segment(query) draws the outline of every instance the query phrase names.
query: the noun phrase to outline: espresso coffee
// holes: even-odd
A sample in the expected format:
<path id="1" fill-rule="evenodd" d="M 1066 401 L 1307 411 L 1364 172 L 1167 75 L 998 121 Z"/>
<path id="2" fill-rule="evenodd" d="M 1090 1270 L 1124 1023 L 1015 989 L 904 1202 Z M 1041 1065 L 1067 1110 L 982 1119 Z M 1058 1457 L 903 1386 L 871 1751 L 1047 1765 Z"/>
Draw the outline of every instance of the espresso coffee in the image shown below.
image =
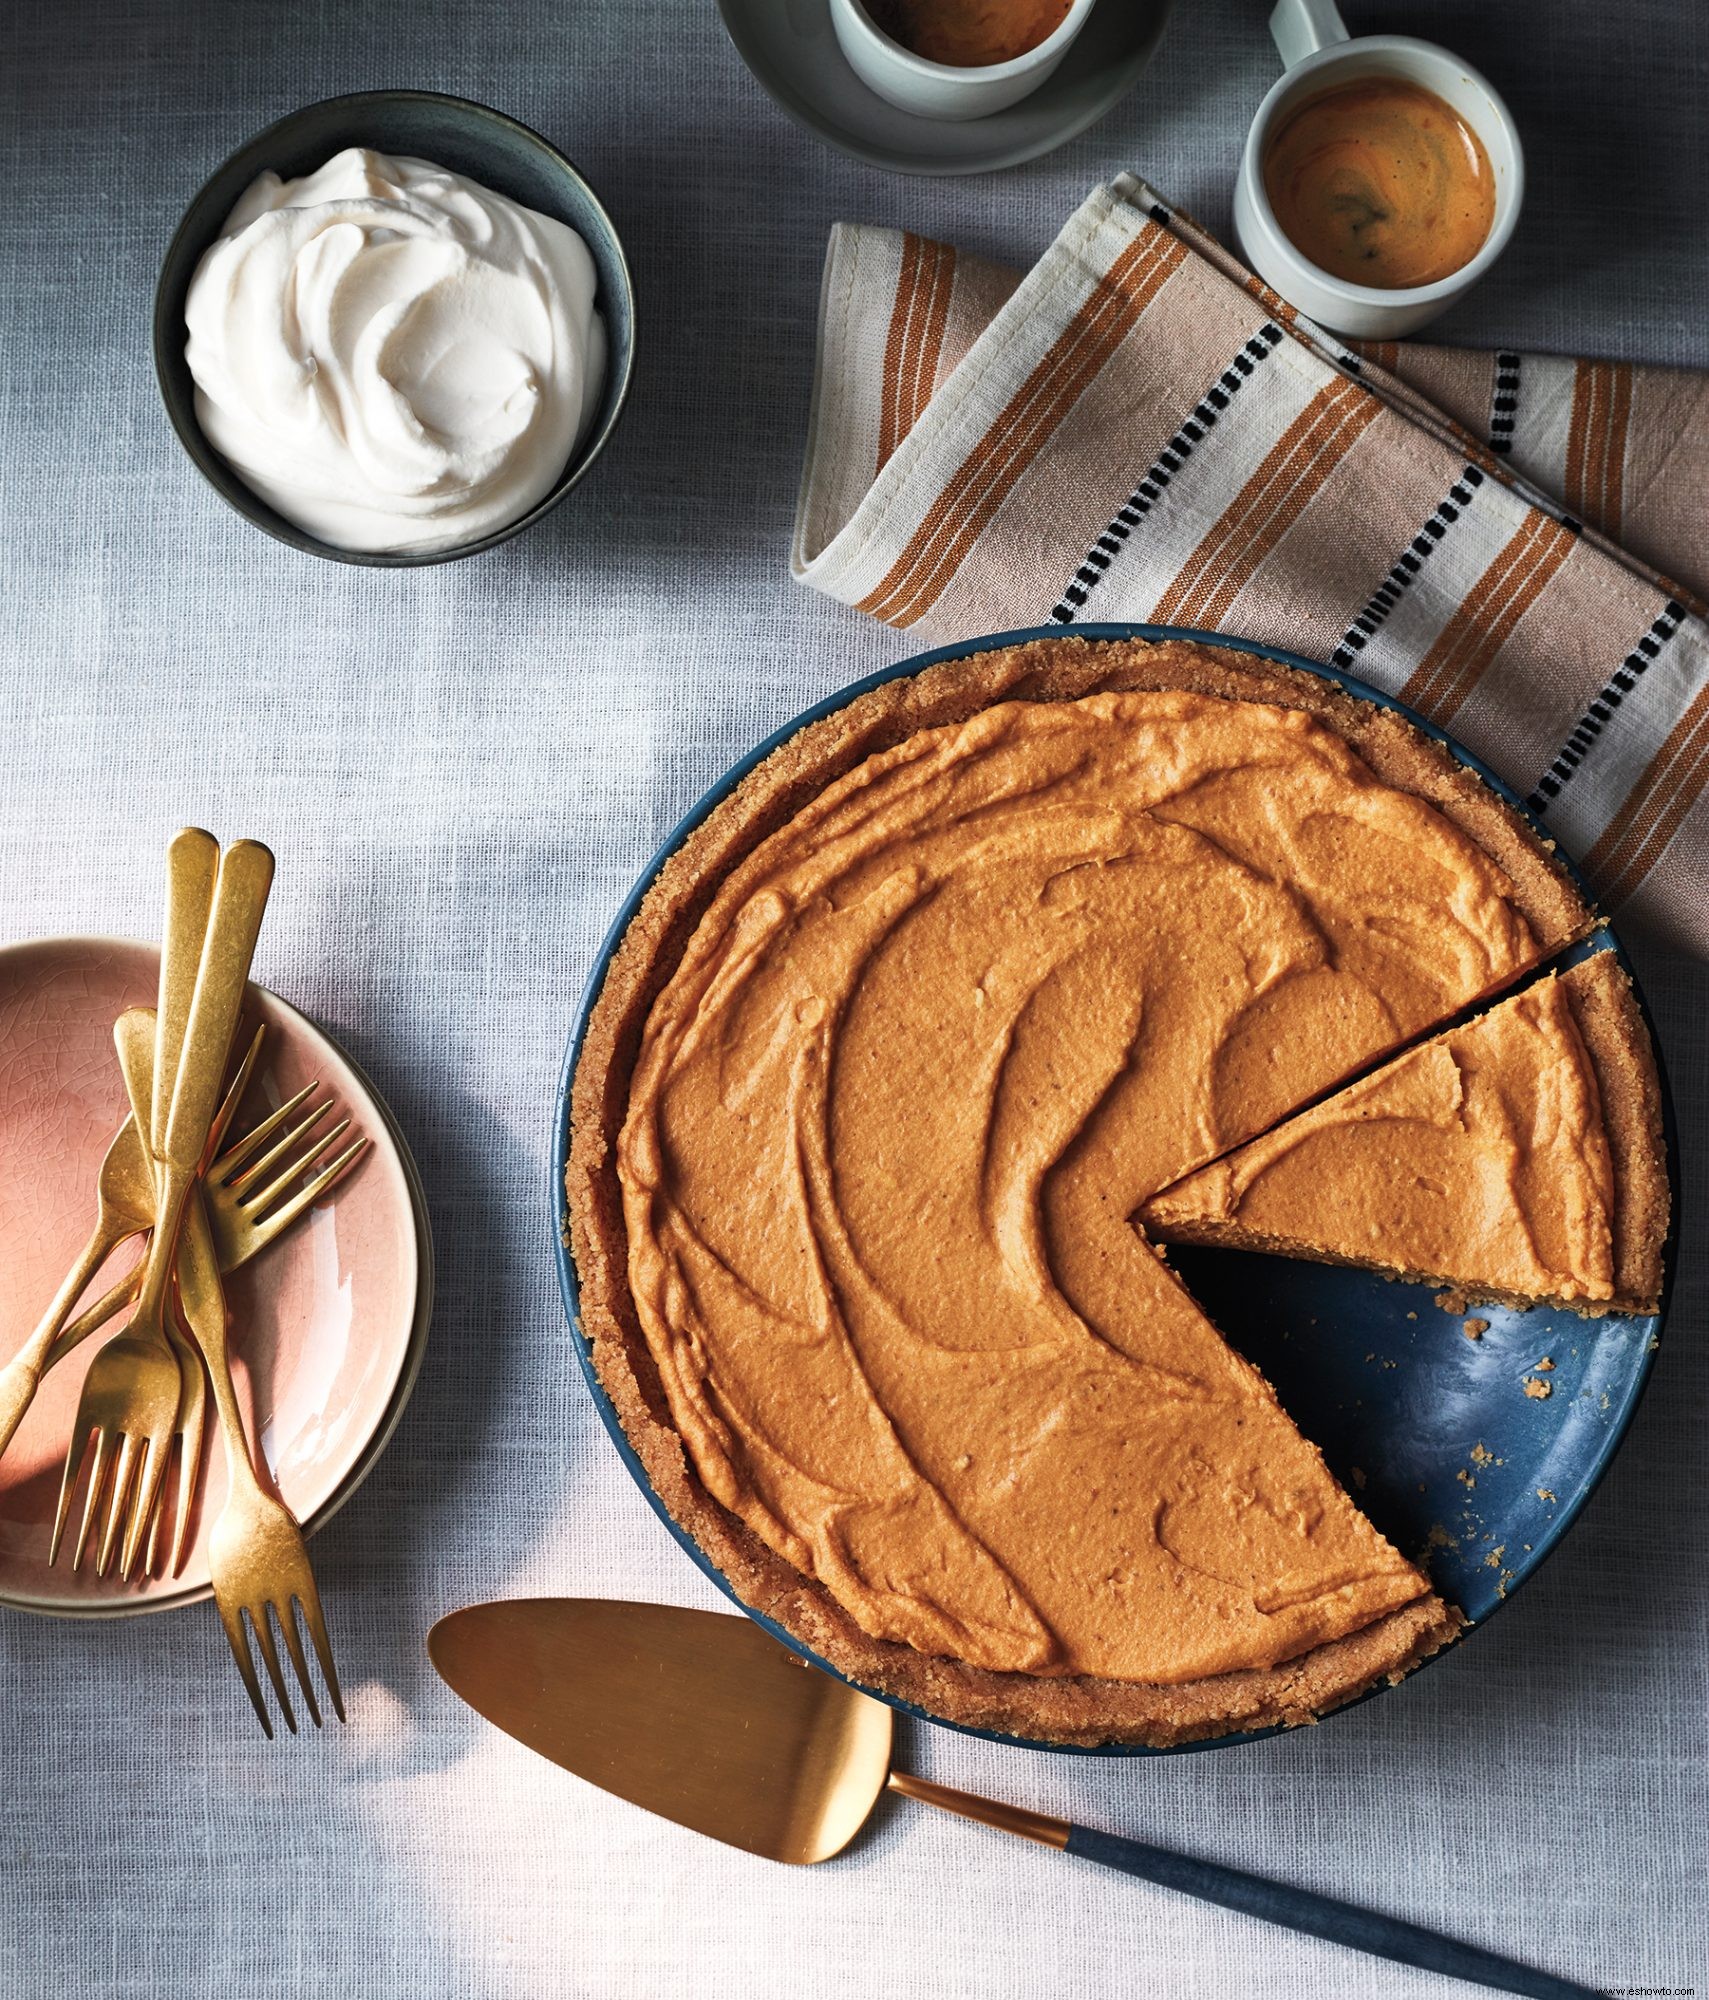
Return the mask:
<path id="1" fill-rule="evenodd" d="M 1070 0 L 864 0 L 868 14 L 880 30 L 924 60 L 961 67 L 984 67 L 1012 60 L 1045 40 L 1059 28 L 1069 12 Z"/>
<path id="2" fill-rule="evenodd" d="M 1383 289 L 1413 288 L 1447 277 L 1472 260 L 1491 232 L 1495 207 L 1494 178 L 1484 146 L 1473 128 L 1441 97 L 1419 85 L 1394 77 L 1371 76 L 1323 92 L 1300 105 L 1279 125 L 1264 154 L 1264 186 L 1279 225 L 1300 252 L 1323 271 L 1346 281 Z"/>

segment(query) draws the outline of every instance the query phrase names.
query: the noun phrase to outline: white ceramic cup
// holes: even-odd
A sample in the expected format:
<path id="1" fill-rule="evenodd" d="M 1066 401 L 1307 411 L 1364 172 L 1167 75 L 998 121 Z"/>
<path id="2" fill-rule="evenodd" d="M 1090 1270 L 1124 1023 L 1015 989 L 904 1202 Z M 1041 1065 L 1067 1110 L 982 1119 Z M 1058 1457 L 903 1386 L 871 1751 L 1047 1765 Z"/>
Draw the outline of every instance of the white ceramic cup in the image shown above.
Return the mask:
<path id="1" fill-rule="evenodd" d="M 1467 292 L 1502 254 L 1516 226 L 1525 187 L 1522 147 L 1514 121 L 1496 90 L 1469 64 L 1435 44 L 1403 36 L 1350 37 L 1333 0 L 1279 0 L 1269 20 L 1286 72 L 1265 96 L 1249 133 L 1235 190 L 1234 226 L 1242 256 L 1258 276 L 1311 320 L 1350 338 L 1389 340 L 1408 334 L 1438 316 Z M 1367 76 L 1395 77 L 1423 86 L 1448 103 L 1472 127 L 1485 148 L 1494 177 L 1494 215 L 1488 237 L 1476 255 L 1461 268 L 1428 285 L 1393 290 L 1359 285 L 1330 274 L 1308 260 L 1280 228 L 1264 187 L 1263 158 L 1273 131 L 1303 100 Z"/>
<path id="2" fill-rule="evenodd" d="M 978 67 L 947 66 L 920 58 L 880 31 L 859 0 L 830 0 L 831 21 L 842 52 L 861 80 L 878 95 L 905 112 L 940 120 L 963 121 L 986 116 L 1011 106 L 1043 84 L 1056 69 L 1092 11 L 1096 0 L 1074 0 L 1061 24 L 1044 41 L 1009 62 Z"/>

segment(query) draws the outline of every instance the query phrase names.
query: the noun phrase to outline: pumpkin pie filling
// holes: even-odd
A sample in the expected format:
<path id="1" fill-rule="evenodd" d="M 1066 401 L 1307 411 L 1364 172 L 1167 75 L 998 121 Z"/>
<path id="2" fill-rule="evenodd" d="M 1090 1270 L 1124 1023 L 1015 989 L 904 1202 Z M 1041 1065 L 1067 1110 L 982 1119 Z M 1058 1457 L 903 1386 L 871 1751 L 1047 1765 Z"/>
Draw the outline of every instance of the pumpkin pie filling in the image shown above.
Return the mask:
<path id="1" fill-rule="evenodd" d="M 673 1423 L 706 1490 L 873 1637 L 1001 1673 L 1173 1685 L 1292 1660 L 1427 1596 L 1428 1582 L 1351 1504 L 1255 1370 L 1227 1346 L 1132 1222 L 1156 1193 L 1529 968 L 1543 949 L 1486 848 L 1424 798 L 1381 782 L 1341 734 L 1305 710 L 1172 688 L 988 705 L 964 722 L 921 730 L 844 772 L 726 875 L 646 1015 L 615 1150 L 632 1303 Z"/>
<path id="2" fill-rule="evenodd" d="M 1667 1207 L 1659 1112 L 1622 1119 L 1643 1089 L 1628 1076 L 1646 1037 L 1627 979 L 1610 953 L 1601 953 L 1558 976 L 1552 974 L 1462 1026 L 1441 1034 L 1159 1194 L 1141 1213 L 1142 1227 L 1160 1240 L 1205 1243 L 1349 1263 L 1458 1287 L 1468 1296 L 1522 1304 L 1544 1301 L 1586 1313 L 1656 1309 Z"/>

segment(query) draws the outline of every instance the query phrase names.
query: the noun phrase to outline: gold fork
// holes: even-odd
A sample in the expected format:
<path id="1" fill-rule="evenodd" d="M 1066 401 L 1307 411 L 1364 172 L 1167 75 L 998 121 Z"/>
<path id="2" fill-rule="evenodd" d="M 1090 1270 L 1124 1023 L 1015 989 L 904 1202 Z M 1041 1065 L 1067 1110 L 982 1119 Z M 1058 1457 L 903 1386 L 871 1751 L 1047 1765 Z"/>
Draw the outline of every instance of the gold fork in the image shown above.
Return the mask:
<path id="1" fill-rule="evenodd" d="M 152 1227 L 154 1204 L 152 1160 L 133 1116 L 127 1116 L 106 1154 L 97 1182 L 98 1219 L 95 1231 L 35 1331 L 0 1372 L 0 1453 L 4 1453 L 43 1376 L 85 1337 L 135 1297 L 141 1278 L 141 1262 L 105 1294 L 99 1304 L 62 1326 L 93 1273 L 119 1243 Z M 224 1099 L 215 1129 L 223 1135 L 249 1083 L 264 1034 L 259 1028 Z"/>
<path id="2" fill-rule="evenodd" d="M 244 1165 L 318 1085 L 311 1084 L 239 1141 L 207 1171 L 193 1199 L 206 1215 L 209 1192 L 217 1192 L 219 1209 L 225 1220 L 226 1241 L 214 1233 L 216 1265 L 229 1270 L 243 1263 L 276 1234 L 286 1228 L 353 1165 L 369 1143 L 360 1139 L 274 1211 L 269 1208 L 281 1185 L 289 1188 L 349 1129 L 350 1118 L 344 1118 L 281 1170 L 275 1179 L 256 1187 L 257 1177 L 288 1156 L 318 1124 L 333 1101 L 326 1099 L 252 1165 Z M 160 1548 L 165 1510 L 164 1488 L 148 1531 L 144 1568 L 153 1575 L 176 1574 L 182 1566 L 190 1521 L 190 1508 L 200 1457 L 205 1376 L 199 1348 L 179 1331 L 176 1311 L 166 1316 L 166 1331 L 178 1354 L 183 1384 L 178 1422 L 181 1439 L 180 1469 L 169 1570 L 160 1568 Z"/>
<path id="3" fill-rule="evenodd" d="M 335 1104 L 325 1098 L 279 1138 L 273 1137 L 321 1087 L 315 1079 L 210 1162 L 201 1184 L 222 1274 L 242 1267 L 291 1228 L 300 1216 L 340 1183 L 369 1149 L 371 1141 L 360 1137 L 304 1182 L 301 1178 L 351 1126 L 348 1115 L 319 1137 L 307 1152 L 296 1152 Z M 161 1541 L 167 1511 L 163 1489 L 151 1522 L 140 1568 L 154 1577 L 178 1574 L 188 1545 L 194 1475 L 200 1456 L 200 1397 L 204 1384 L 201 1360 L 168 1317 L 167 1333 L 177 1352 L 181 1375 L 180 1409 L 174 1428 L 181 1438 L 172 1543 L 163 1563 Z M 141 1263 L 60 1332 L 30 1385 L 136 1298 L 142 1274 Z M 253 1074 L 266 1031 L 258 1027 L 217 1115 L 210 1150 L 229 1128 Z M 133 1174 L 140 1173 L 144 1155 L 133 1118 L 120 1133 Z M 287 1155 L 272 1177 L 257 1185 L 255 1177 L 265 1162 L 275 1161 Z M 148 1081 L 140 1074 L 132 1093 L 142 1105 L 149 1101 Z M 152 1058 L 152 1035 L 139 1035 L 141 1059 Z M 272 1139 L 263 1163 L 251 1157 Z"/>
<path id="4" fill-rule="evenodd" d="M 195 1350 L 179 1331 L 171 1309 L 162 1316 L 162 1329 L 179 1371 L 177 1412 L 163 1451 L 169 1457 L 175 1449 L 179 1465 L 171 1556 L 175 1567 L 181 1564 L 188 1528 L 191 1502 L 201 1463 L 206 1401 L 205 1379 Z M 115 1037 L 134 1118 L 140 1126 L 150 1119 L 159 1038 L 155 1010 L 140 1008 L 126 1011 L 115 1025 Z M 153 1568 L 158 1559 L 161 1518 L 165 1510 L 163 1476 L 144 1568 Z M 97 1488 L 91 1479 L 91 1498 Z"/>
<path id="5" fill-rule="evenodd" d="M 250 1159 L 321 1087 L 317 1079 L 304 1087 L 208 1164 L 203 1177 L 202 1191 L 222 1275 L 240 1268 L 285 1233 L 297 1219 L 341 1181 L 370 1147 L 369 1139 L 359 1138 L 305 1183 L 299 1178 L 351 1125 L 348 1115 L 327 1132 L 309 1152 L 286 1160 L 272 1178 L 257 1186 L 253 1178 L 263 1164 Z M 135 1298 L 141 1269 L 124 1277 L 64 1328 L 50 1350 L 43 1374 Z M 269 1148 L 268 1161 L 295 1150 L 335 1104 L 327 1097 Z M 224 1129 L 248 1076 L 252 1057 L 245 1057 L 245 1067 L 222 1109 L 220 1130 Z M 263 1032 L 258 1030 L 252 1056 Z"/>
<path id="6" fill-rule="evenodd" d="M 319 1123 L 336 1105 L 334 1098 L 324 1098 L 293 1126 L 274 1137 L 320 1088 L 318 1079 L 305 1086 L 229 1148 L 209 1168 L 201 1186 L 220 1271 L 229 1272 L 246 1263 L 342 1179 L 370 1147 L 368 1138 L 358 1137 L 308 1180 L 296 1185 L 351 1128 L 349 1114 L 317 1134 Z"/>
<path id="7" fill-rule="evenodd" d="M 53 1362 L 60 1328 L 95 1271 L 119 1241 L 153 1224 L 154 1178 L 150 1141 L 156 1126 L 153 1093 L 158 1078 L 151 1078 L 139 1111 L 133 1098 L 132 1117 L 110 1146 L 98 1179 L 98 1223 L 83 1253 L 25 1346 L 0 1375 L 0 1453 L 6 1448 L 44 1372 Z M 160 971 L 162 1035 L 170 1039 L 169 1062 L 174 1072 L 205 930 L 218 853 L 211 836 L 189 827 L 176 836 L 168 851 L 166 932 Z M 140 1036 L 120 1037 L 121 1063 L 131 1040 L 141 1059 Z M 169 1102 L 172 1076 L 166 1077 L 161 1109 Z"/>
<path id="8" fill-rule="evenodd" d="M 94 1433 L 94 1464 L 73 1566 L 81 1567 L 106 1466 L 113 1463 L 112 1497 L 97 1559 L 97 1574 L 105 1574 L 118 1548 L 122 1574 L 131 1572 L 157 1500 L 179 1404 L 180 1372 L 163 1324 L 180 1223 L 201 1166 L 272 876 L 273 856 L 256 842 L 239 841 L 221 857 L 167 1118 L 154 1143 L 157 1191 L 156 1220 L 134 1314 L 126 1329 L 106 1343 L 87 1375 L 67 1457 L 50 1563 L 57 1555 L 72 1486 L 87 1439 Z M 190 829 L 174 842 L 174 855 L 192 839 Z M 160 1103 L 157 1062 L 155 1105 Z"/>
<path id="9" fill-rule="evenodd" d="M 154 1208 L 153 1174 L 148 1152 L 134 1121 L 128 1119 L 112 1142 L 102 1163 L 97 1182 L 97 1222 L 86 1245 L 30 1337 L 0 1372 L 0 1453 L 4 1452 L 30 1404 L 42 1375 L 61 1357 L 58 1345 L 63 1325 L 94 1274 L 121 1242 L 152 1227 Z"/>
<path id="10" fill-rule="evenodd" d="M 138 1009 L 128 1031 L 119 1035 L 121 1062 L 136 1128 L 149 1134 L 152 1156 L 161 1154 L 207 936 L 219 865 L 218 843 L 202 829 L 185 828 L 168 845 L 166 917 L 159 973 L 157 1011 Z M 169 1307 L 162 1315 L 161 1330 L 179 1370 L 177 1410 L 161 1451 L 146 1561 L 151 1568 L 158 1559 L 167 1465 L 175 1452 L 179 1469 L 171 1560 L 179 1567 L 187 1541 L 191 1503 L 200 1474 L 206 1405 L 206 1383 L 198 1357 Z M 142 1541 L 141 1536 L 127 1536 L 122 1569 L 127 1581 Z M 137 1506 L 148 1511 L 147 1482 L 152 1466 L 144 1462 Z M 216 1110 L 203 1156 L 216 1144 L 222 1114 Z M 116 1520 L 123 1480 L 116 1474 L 112 1518 Z M 163 1183 L 156 1163 L 157 1199 Z M 111 1533 L 103 1541 L 103 1570 Z"/>
<path id="11" fill-rule="evenodd" d="M 181 1569 L 189 1537 L 192 1502 L 201 1464 L 206 1402 L 206 1380 L 198 1352 L 179 1327 L 176 1313 L 168 1310 L 163 1319 L 164 1331 L 180 1368 L 180 1393 L 174 1431 L 178 1461 L 178 1477 L 172 1513 L 173 1533 L 165 1570 L 161 1564 L 161 1541 L 166 1512 L 166 1482 L 161 1483 L 142 1558 L 143 1571 L 154 1575 L 175 1574 Z M 127 1025 L 116 1033 L 134 1121 L 152 1123 L 156 1073 L 155 1059 L 161 1035 L 155 1010 L 138 1008 L 121 1018 Z M 266 1031 L 259 1027 L 216 1115 L 206 1151 L 210 1153 L 220 1142 L 245 1091 Z M 167 966 L 177 975 L 171 952 L 163 962 L 162 992 L 172 991 Z M 135 1290 L 137 1274 L 108 1296 Z"/>
<path id="12" fill-rule="evenodd" d="M 270 1618 L 277 1621 L 312 1720 L 318 1728 L 322 1720 L 292 1605 L 301 1607 L 337 1719 L 346 1719 L 317 1587 L 302 1532 L 287 1508 L 261 1485 L 238 1408 L 229 1368 L 227 1316 L 213 1241 L 199 1189 L 194 1189 L 188 1205 L 177 1261 L 179 1296 L 192 1336 L 207 1366 L 226 1451 L 229 1491 L 208 1543 L 211 1581 L 219 1614 L 244 1684 L 267 1738 L 274 1736 L 243 1621 L 246 1613 L 287 1727 L 296 1734 L 296 1722 L 280 1666 Z"/>
<path id="13" fill-rule="evenodd" d="M 144 1260 L 138 1308 L 130 1324 L 97 1354 L 82 1389 L 66 1455 L 48 1563 L 56 1563 L 86 1443 L 94 1438 L 81 1521 L 74 1545 L 73 1570 L 81 1569 L 112 1471 L 108 1525 L 97 1548 L 96 1573 L 104 1577 L 110 1565 L 122 1512 L 141 1455 L 164 1454 L 173 1440 L 184 1385 L 179 1360 L 163 1326 L 164 1283 L 155 1246 L 157 1229 Z M 114 1037 L 127 1078 L 152 1059 L 153 1025 L 142 1010 L 129 1010 L 115 1022 Z"/>
<path id="14" fill-rule="evenodd" d="M 151 1315 L 139 1314 L 90 1368 L 69 1444 L 48 1561 L 56 1562 L 83 1448 L 93 1429 L 96 1439 L 72 1568 L 80 1569 L 104 1494 L 106 1475 L 116 1452 L 107 1527 L 98 1546 L 97 1574 L 106 1575 L 138 1455 L 140 1436 L 144 1483 L 151 1474 L 150 1459 L 181 1447 L 193 1442 L 199 1454 L 204 1402 L 199 1368 L 185 1369 L 185 1353 L 170 1329 L 170 1315 L 157 1308 Z M 114 1034 L 136 1129 L 142 1137 L 158 1212 L 160 1183 L 155 1159 L 161 1149 L 217 879 L 219 848 L 211 833 L 192 827 L 181 829 L 168 846 L 158 1014 L 129 1009 L 115 1024 Z M 153 1244 L 134 1278 L 139 1299 L 156 1254 Z M 190 1430 L 180 1432 L 180 1415 Z"/>

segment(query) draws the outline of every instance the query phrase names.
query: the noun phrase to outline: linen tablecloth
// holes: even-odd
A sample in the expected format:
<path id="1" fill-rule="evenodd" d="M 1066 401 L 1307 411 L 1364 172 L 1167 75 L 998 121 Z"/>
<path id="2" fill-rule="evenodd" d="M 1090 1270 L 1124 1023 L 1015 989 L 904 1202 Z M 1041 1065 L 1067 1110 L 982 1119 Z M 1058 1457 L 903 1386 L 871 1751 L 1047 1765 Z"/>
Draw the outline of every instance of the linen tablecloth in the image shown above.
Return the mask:
<path id="1" fill-rule="evenodd" d="M 487 1595 L 564 1590 L 718 1604 L 626 1478 L 581 1388 L 552 1274 L 551 1101 L 575 996 L 605 925 L 659 837 L 733 759 L 807 703 L 915 643 L 791 581 L 787 567 L 824 240 L 838 217 L 904 225 L 992 260 L 1037 258 L 1088 187 L 1130 167 L 1221 229 L 1243 127 L 1276 69 L 1259 0 L 1181 0 L 1157 65 L 1112 118 L 1050 160 L 988 180 L 896 181 L 825 152 L 764 98 L 723 38 L 711 0 L 392 0 L 281 13 L 227 0 L 81 0 L 14 16 L 0 83 L 7 180 L 0 216 L 0 937 L 155 930 L 163 839 L 186 820 L 269 840 L 281 869 L 257 973 L 341 1037 L 389 1096 L 423 1167 L 438 1249 L 439 1303 L 422 1381 L 386 1458 L 314 1547 L 352 1713 L 347 1730 L 264 1745 L 210 1611 L 75 1628 L 0 1613 L 0 1994 L 168 2000 L 658 2000 L 964 2000 L 1445 2000 L 1464 1990 L 1374 1966 L 900 1804 L 841 1862 L 788 1872 L 696 1840 L 577 1785 L 479 1723 L 435 1679 L 421 1642 L 435 1616 Z M 146 349 L 151 284 L 178 211 L 206 171 L 276 115 L 320 95 L 402 82 L 462 92 L 509 109 L 566 147 L 608 202 L 636 268 L 641 350 L 633 405 L 605 462 L 548 524 L 485 558 L 412 573 L 335 569 L 267 543 L 201 486 L 158 410 Z M 1125 1762 L 1032 1756 L 930 1730 L 907 1731 L 909 1761 L 934 1777 L 1346 1894 L 1610 1986 L 1709 1986 L 1703 1744 L 1706 1364 L 1702 1176 L 1709 1065 L 1703 972 L 1652 948 L 1642 956 L 1688 1138 L 1687 1265 L 1650 1394 L 1607 1484 L 1553 1561 L 1486 1630 L 1396 1691 L 1323 1727 L 1225 1753 Z M 1435 338 L 1468 346 L 1709 364 L 1709 164 L 1697 138 L 1709 30 L 1676 6 L 1496 8 L 1451 0 L 1422 29 L 1464 50 L 1512 99 L 1531 152 L 1528 214 L 1506 262 Z M 1348 7 L 1355 28 L 1419 29 L 1397 1 Z"/>

